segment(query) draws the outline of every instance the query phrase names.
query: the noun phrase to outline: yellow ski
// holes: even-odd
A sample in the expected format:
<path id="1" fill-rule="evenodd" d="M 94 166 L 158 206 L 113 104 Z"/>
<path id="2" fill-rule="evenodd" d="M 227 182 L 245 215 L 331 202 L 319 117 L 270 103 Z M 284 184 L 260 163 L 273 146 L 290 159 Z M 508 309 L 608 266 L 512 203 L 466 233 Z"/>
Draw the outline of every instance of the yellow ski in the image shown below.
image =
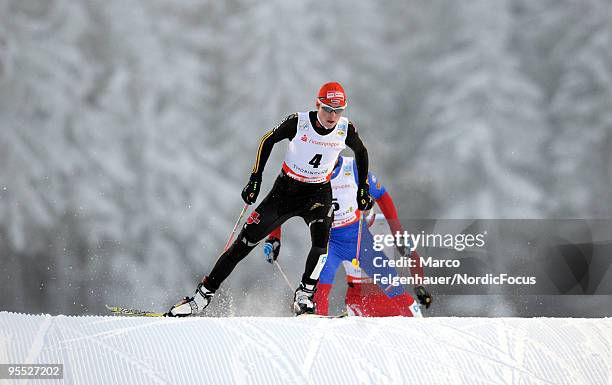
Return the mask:
<path id="1" fill-rule="evenodd" d="M 165 313 L 155 312 L 139 310 L 140 309 L 133 309 L 116 306 L 105 305 L 108 310 L 114 315 L 121 316 L 147 317 L 165 317 L 168 315 Z"/>

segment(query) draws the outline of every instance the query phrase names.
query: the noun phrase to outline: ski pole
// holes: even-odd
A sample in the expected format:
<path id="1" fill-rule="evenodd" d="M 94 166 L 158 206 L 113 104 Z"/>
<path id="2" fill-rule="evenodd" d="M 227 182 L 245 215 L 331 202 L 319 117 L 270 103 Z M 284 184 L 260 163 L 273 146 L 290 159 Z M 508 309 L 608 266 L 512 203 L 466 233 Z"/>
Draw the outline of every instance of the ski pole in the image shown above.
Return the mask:
<path id="1" fill-rule="evenodd" d="M 356 256 L 352 261 L 352 265 L 356 267 L 359 267 L 360 248 L 361 246 L 361 236 L 363 225 L 363 216 L 364 218 L 363 212 L 360 212 L 359 224 L 358 229 L 357 248 L 356 252 Z"/>
<path id="2" fill-rule="evenodd" d="M 275 259 L 274 263 L 278 269 L 284 279 L 291 291 L 295 290 L 294 289 L 289 280 L 287 276 L 284 272 L 280 264 Z"/>
<path id="3" fill-rule="evenodd" d="M 225 252 L 229 247 L 233 238 L 237 228 L 243 217 L 249 206 L 248 204 L 245 204 L 235 224 L 228 240 L 224 248 Z"/>

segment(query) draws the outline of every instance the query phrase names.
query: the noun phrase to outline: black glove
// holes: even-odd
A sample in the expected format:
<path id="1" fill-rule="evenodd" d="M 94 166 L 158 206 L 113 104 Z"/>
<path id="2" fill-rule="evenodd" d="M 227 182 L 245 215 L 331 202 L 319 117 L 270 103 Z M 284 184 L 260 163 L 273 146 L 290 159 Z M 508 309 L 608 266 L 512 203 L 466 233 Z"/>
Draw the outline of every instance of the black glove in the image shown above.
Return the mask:
<path id="1" fill-rule="evenodd" d="M 409 250 L 406 246 L 402 245 L 397 245 L 396 243 L 396 249 L 401 257 L 405 257 L 408 256 L 408 252 Z"/>
<path id="2" fill-rule="evenodd" d="M 266 257 L 267 262 L 273 264 L 277 259 L 280 251 L 281 243 L 280 239 L 274 237 L 270 237 L 266 239 L 264 244 L 263 251 Z"/>
<path id="3" fill-rule="evenodd" d="M 429 308 L 432 302 L 432 297 L 430 293 L 422 286 L 418 286 L 414 288 L 416 295 L 420 304 L 425 306 L 427 310 L 428 307 Z"/>
<path id="4" fill-rule="evenodd" d="M 251 174 L 250 180 L 243 190 L 241 194 L 243 201 L 247 204 L 252 204 L 256 202 L 259 192 L 261 184 L 261 176 L 255 175 L 256 174 Z"/>
<path id="5" fill-rule="evenodd" d="M 362 211 L 368 210 L 372 208 L 374 202 L 369 193 L 369 186 L 367 183 L 358 187 L 357 194 L 357 199 L 358 209 Z"/>

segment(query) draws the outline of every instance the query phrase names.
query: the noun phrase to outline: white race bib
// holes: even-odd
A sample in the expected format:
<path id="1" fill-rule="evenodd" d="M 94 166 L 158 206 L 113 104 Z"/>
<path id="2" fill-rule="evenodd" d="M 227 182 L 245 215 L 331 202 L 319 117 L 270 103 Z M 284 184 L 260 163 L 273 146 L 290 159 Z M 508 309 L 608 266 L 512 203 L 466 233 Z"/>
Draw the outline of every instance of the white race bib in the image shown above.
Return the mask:
<path id="1" fill-rule="evenodd" d="M 357 204 L 356 197 L 358 188 L 355 180 L 356 172 L 354 169 L 354 162 L 352 157 L 342 157 L 342 164 L 339 165 L 340 169 L 337 175 L 331 179 L 332 192 L 333 196 L 334 218 L 332 228 L 342 227 L 347 226 L 359 220 L 361 212 L 357 210 Z"/>
<path id="2" fill-rule="evenodd" d="M 283 169 L 288 176 L 299 181 L 307 183 L 322 183 L 330 180 L 335 163 L 340 153 L 346 146 L 345 142 L 348 130 L 348 119 L 342 116 L 333 131 L 328 134 L 323 136 L 318 134 L 314 129 L 310 121 L 308 112 L 300 112 L 298 115 L 298 121 L 297 134 L 290 142 L 284 158 Z"/>

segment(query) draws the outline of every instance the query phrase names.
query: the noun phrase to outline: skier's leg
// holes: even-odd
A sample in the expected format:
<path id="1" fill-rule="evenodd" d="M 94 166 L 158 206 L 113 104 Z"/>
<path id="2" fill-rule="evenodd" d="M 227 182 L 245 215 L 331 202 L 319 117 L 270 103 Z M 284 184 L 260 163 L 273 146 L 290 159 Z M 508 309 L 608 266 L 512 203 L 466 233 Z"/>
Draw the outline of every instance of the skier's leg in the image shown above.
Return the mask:
<path id="1" fill-rule="evenodd" d="M 247 255 L 261 239 L 291 216 L 290 214 L 284 214 L 278 207 L 282 200 L 277 193 L 277 184 L 257 208 L 252 212 L 243 228 L 234 242 L 218 259 L 210 274 L 204 277 L 197 287 L 193 297 L 186 297 L 180 302 L 173 306 L 167 314 L 171 316 L 188 316 L 202 312 L 207 307 L 219 286 L 230 274 L 238 263 Z"/>
<path id="2" fill-rule="evenodd" d="M 372 315 L 378 316 L 391 315 L 398 315 L 411 317 L 414 316 L 420 316 L 420 312 L 418 312 L 418 305 L 416 305 L 413 297 L 404 290 L 403 286 L 399 285 L 395 286 L 391 285 L 383 284 L 379 281 L 377 285 L 391 302 L 397 313 L 389 314 L 385 314 L 384 308 L 382 312 L 378 312 L 377 306 L 388 306 L 385 301 L 384 297 L 380 298 L 380 305 L 376 305 L 376 295 L 372 296 L 369 307 L 372 307 Z M 372 235 L 368 229 L 364 229 L 362 233 L 362 247 L 360 253 L 360 265 L 366 273 L 373 279 L 376 273 L 386 277 L 390 276 L 395 278 L 398 274 L 396 269 L 388 265 L 388 257 L 381 251 L 375 251 L 373 248 L 373 239 Z M 376 265 L 373 263 L 376 258 Z"/>
<path id="3" fill-rule="evenodd" d="M 305 269 L 300 285 L 295 293 L 294 300 L 294 310 L 298 315 L 304 313 L 315 313 L 315 307 L 313 299 L 319 277 L 327 258 L 327 250 L 331 226 L 333 219 L 333 207 L 331 203 L 331 189 L 328 184 L 325 189 L 318 194 L 313 201 L 307 204 L 307 209 L 303 211 L 301 215 L 309 226 L 311 237 L 311 248 L 307 257 Z"/>
<path id="4" fill-rule="evenodd" d="M 292 215 L 284 213 L 279 213 L 279 199 L 284 199 L 271 192 L 250 215 L 236 239 L 228 249 L 220 256 L 207 278 L 205 284 L 207 288 L 213 291 L 217 290 L 221 284 L 230 274 L 239 262 L 246 257 L 257 244 L 274 229 L 279 226 Z"/>
<path id="5" fill-rule="evenodd" d="M 338 268 L 342 261 L 338 253 L 341 246 L 340 242 L 336 242 L 331 238 L 328 243 L 328 255 L 324 266 L 320 274 L 318 284 L 333 284 L 335 279 L 336 272 Z"/>
<path id="6" fill-rule="evenodd" d="M 319 278 L 319 280 L 314 298 L 314 301 L 316 305 L 316 313 L 320 315 L 328 315 L 329 299 L 328 297 L 333 285 L 336 272 L 342 260 L 338 257 L 337 253 L 339 245 L 332 239 L 330 239 L 328 249 L 328 255 L 324 266 Z"/>
<path id="7" fill-rule="evenodd" d="M 305 269 L 301 282 L 308 289 L 314 289 L 318 281 L 320 275 L 326 262 L 327 256 L 329 236 L 333 213 L 333 209 L 330 205 L 328 211 L 323 217 L 320 216 L 308 222 L 311 238 L 311 248 L 308 254 L 306 262 Z"/>
<path id="8" fill-rule="evenodd" d="M 375 273 L 385 277 L 390 276 L 395 277 L 398 275 L 396 269 L 388 265 L 389 258 L 381 251 L 375 251 L 373 248 L 373 237 L 369 230 L 364 228 L 362 232 L 362 239 L 360 255 L 360 266 L 366 273 L 369 277 L 374 278 Z M 395 286 L 383 284 L 379 282 L 377 284 L 382 291 L 390 298 L 404 294 L 404 288 L 400 285 Z M 376 259 L 376 267 L 374 261 Z"/>

